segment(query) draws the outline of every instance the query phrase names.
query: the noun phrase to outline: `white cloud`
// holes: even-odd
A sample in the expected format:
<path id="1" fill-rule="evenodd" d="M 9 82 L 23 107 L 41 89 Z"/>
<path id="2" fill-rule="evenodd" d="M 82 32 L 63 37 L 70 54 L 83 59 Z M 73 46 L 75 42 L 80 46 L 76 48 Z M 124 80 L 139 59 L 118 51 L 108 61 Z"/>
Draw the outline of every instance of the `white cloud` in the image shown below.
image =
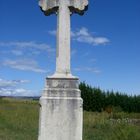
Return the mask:
<path id="1" fill-rule="evenodd" d="M 108 38 L 104 37 L 97 37 L 91 34 L 87 28 L 83 27 L 79 30 L 74 32 L 72 32 L 73 39 L 79 42 L 87 43 L 93 45 L 94 46 L 101 45 L 105 45 L 109 43 L 110 42 Z"/>
<path id="2" fill-rule="evenodd" d="M 108 38 L 104 37 L 98 37 L 91 34 L 87 28 L 83 27 L 78 30 L 76 31 L 71 31 L 71 35 L 72 39 L 78 42 L 87 43 L 94 46 L 101 45 L 105 45 L 109 43 L 110 41 Z M 54 35 L 56 35 L 56 31 L 54 30 L 50 31 L 49 30 L 49 34 Z"/>
<path id="3" fill-rule="evenodd" d="M 74 68 L 74 70 L 79 72 L 80 71 L 86 71 L 97 74 L 101 73 L 101 71 L 97 68 L 89 67 L 85 67 L 83 68 Z"/>
<path id="4" fill-rule="evenodd" d="M 11 92 L 12 97 L 13 96 L 39 96 L 39 91 L 28 90 L 23 88 L 18 88 L 14 90 Z"/>
<path id="5" fill-rule="evenodd" d="M 56 33 L 56 30 L 53 30 L 48 32 L 50 35 L 56 35 L 57 31 Z"/>
<path id="6" fill-rule="evenodd" d="M 47 71 L 43 69 L 41 69 L 38 65 L 38 64 L 35 60 L 29 59 L 24 59 L 12 60 L 6 59 L 8 60 L 4 60 L 3 63 L 4 66 L 8 66 L 8 67 L 20 70 L 27 71 L 31 71 L 40 73 L 44 73 Z"/>
<path id="7" fill-rule="evenodd" d="M 22 84 L 28 83 L 31 81 L 27 80 L 10 80 L 0 79 L 0 96 L 35 96 L 39 95 L 39 92 L 34 91 L 25 89 L 20 87 Z"/>
<path id="8" fill-rule="evenodd" d="M 10 42 L 0 42 L 0 47 L 9 47 L 10 50 L 11 48 L 11 53 L 15 55 L 25 55 L 25 53 L 22 53 L 26 51 L 26 53 L 31 54 L 38 54 L 42 52 L 45 52 L 50 53 L 54 52 L 54 49 L 50 46 L 48 44 L 42 43 L 37 43 L 33 41 L 25 42 L 27 41 L 20 41 L 22 42 L 18 41 L 14 41 Z"/>
<path id="9" fill-rule="evenodd" d="M 14 42 L 0 42 L 0 46 L 6 47 L 6 46 L 10 47 L 11 45 L 11 47 L 15 46 L 19 48 L 19 47 L 22 48 L 35 48 L 41 50 L 46 50 L 47 51 L 51 49 L 50 46 L 44 43 L 38 43 L 31 41 L 27 42 L 23 42 L 15 41 L 16 42 L 12 41 Z"/>
<path id="10" fill-rule="evenodd" d="M 73 32 L 73 36 L 90 36 L 90 35 L 87 28 L 83 27 L 78 31 L 77 32 Z"/>
<path id="11" fill-rule="evenodd" d="M 12 87 L 17 85 L 20 84 L 28 83 L 30 81 L 28 80 L 10 80 L 0 79 L 0 88 L 7 87 Z"/>
<path id="12" fill-rule="evenodd" d="M 20 50 L 12 50 L 11 53 L 17 56 L 19 56 L 23 55 L 23 52 Z"/>
<path id="13" fill-rule="evenodd" d="M 37 92 L 38 91 L 29 90 L 22 88 L 14 88 L 16 89 L 12 88 L 1 88 L 0 91 L 0 96 L 39 96 L 39 91 Z"/>
<path id="14" fill-rule="evenodd" d="M 0 88 L 0 96 L 11 96 L 13 90 L 11 89 L 4 88 Z"/>

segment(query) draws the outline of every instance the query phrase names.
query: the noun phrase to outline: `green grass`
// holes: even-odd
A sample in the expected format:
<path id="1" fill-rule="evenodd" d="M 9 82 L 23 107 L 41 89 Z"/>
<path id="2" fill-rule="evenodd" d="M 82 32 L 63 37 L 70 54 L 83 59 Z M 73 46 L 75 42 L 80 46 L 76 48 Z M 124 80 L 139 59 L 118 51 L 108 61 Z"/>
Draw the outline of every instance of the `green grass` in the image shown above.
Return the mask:
<path id="1" fill-rule="evenodd" d="M 38 124 L 38 114 L 39 107 L 37 102 L 29 101 L 8 100 L 7 100 L 4 100 L 0 101 L 0 140 L 37 140 Z"/>
<path id="2" fill-rule="evenodd" d="M 3 99 L 5 100 L 0 99 L 0 140 L 37 140 L 38 130 L 39 107 L 37 101 L 21 101 L 12 99 Z M 136 123 L 130 120 L 136 119 L 136 120 L 140 119 L 140 114 L 136 114 L 132 113 L 130 114 L 121 112 L 121 113 L 108 114 L 104 112 L 100 113 L 90 112 L 84 112 L 84 127 L 83 140 L 140 140 L 140 123 Z"/>
<path id="3" fill-rule="evenodd" d="M 109 114 L 102 112 L 104 113 L 96 113 L 88 112 L 84 112 L 84 140 L 140 140 L 140 128 L 139 124 L 136 124 L 132 121 L 130 120 L 134 118 L 126 118 L 126 120 L 124 115 L 123 118 L 124 119 L 111 119 L 109 118 L 113 115 L 107 115 Z M 129 115 L 134 117 L 134 115 L 131 114 Z M 125 113 L 124 114 L 125 116 Z M 137 115 L 136 116 L 137 118 Z"/>

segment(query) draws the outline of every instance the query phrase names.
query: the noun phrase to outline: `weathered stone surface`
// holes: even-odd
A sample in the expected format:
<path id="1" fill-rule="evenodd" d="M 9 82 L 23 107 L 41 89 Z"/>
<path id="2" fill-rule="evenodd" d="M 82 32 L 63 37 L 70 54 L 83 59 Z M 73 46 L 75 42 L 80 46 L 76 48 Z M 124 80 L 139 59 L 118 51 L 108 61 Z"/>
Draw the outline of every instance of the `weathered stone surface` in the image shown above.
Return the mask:
<path id="1" fill-rule="evenodd" d="M 67 6 L 70 8 L 71 12 L 75 12 L 80 14 L 83 13 L 88 5 L 88 0 L 40 0 L 39 3 L 40 6 L 47 16 L 48 15 L 49 15 L 53 13 L 57 12 L 58 9 L 61 4 L 62 1 L 64 3 L 66 1 Z"/>
<path id="2" fill-rule="evenodd" d="M 56 62 L 56 70 L 54 74 L 48 78 L 47 77 L 47 82 L 41 98 L 40 99 L 40 112 L 39 131 L 39 135 L 38 140 L 82 140 L 82 130 L 83 114 L 83 110 L 82 108 L 83 102 L 81 98 L 81 94 L 79 89 L 78 86 L 78 79 L 74 76 L 71 74 L 70 65 L 70 30 L 70 15 L 73 13 L 83 14 L 86 9 L 88 5 L 88 0 L 39 0 L 39 4 L 43 12 L 47 15 L 58 12 L 57 13 L 57 18 L 58 16 L 57 25 L 57 39 Z"/>
<path id="3" fill-rule="evenodd" d="M 47 79 L 47 85 L 42 97 L 40 99 L 40 106 L 41 104 L 40 110 L 40 114 L 39 135 L 38 140 L 82 140 L 82 127 L 83 113 L 82 108 L 83 102 L 80 96 L 80 91 L 77 86 L 78 86 L 78 80 L 76 79 L 69 79 L 71 80 L 65 79 L 49 79 L 51 78 Z"/>
<path id="4" fill-rule="evenodd" d="M 71 13 L 77 13 L 82 14 L 85 10 L 88 5 L 88 0 L 40 0 L 39 3 L 39 4 L 41 8 L 45 13 L 47 15 L 49 15 L 55 12 L 57 12 L 57 18 L 58 16 L 57 25 L 57 41 L 56 60 L 56 70 L 53 76 L 51 77 L 56 78 L 75 78 L 71 73 L 71 66 L 70 59 L 71 61 L 70 50 L 70 25 L 71 27 L 70 21 L 70 17 Z"/>
<path id="5" fill-rule="evenodd" d="M 68 5 L 70 9 L 71 12 L 74 13 L 72 12 L 76 13 L 83 14 L 84 12 L 87 8 L 88 4 L 88 0 L 69 0 L 69 4 Z"/>
<path id="6" fill-rule="evenodd" d="M 47 78 L 47 80 L 46 87 L 49 88 L 61 88 L 65 89 L 63 88 L 68 89 L 78 89 L 79 87 L 78 88 L 79 84 L 78 79 L 74 78 L 76 79 L 72 79 L 60 78 Z"/>
<path id="7" fill-rule="evenodd" d="M 57 25 L 57 43 L 56 60 L 56 71 L 54 76 L 52 77 L 71 77 L 70 62 L 71 57 L 70 56 L 70 13 L 69 9 L 66 4 L 66 1 L 62 1 L 60 0 L 60 4 L 58 12 L 58 17 L 57 15 L 58 20 Z"/>

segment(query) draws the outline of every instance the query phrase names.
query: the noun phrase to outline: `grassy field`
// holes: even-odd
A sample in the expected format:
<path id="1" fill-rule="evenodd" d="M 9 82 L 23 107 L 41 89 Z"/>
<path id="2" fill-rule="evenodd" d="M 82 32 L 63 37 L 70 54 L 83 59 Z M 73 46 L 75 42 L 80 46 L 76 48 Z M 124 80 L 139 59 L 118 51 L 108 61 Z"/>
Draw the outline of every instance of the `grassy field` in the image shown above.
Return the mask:
<path id="1" fill-rule="evenodd" d="M 37 140 L 38 130 L 39 107 L 37 101 L 24 101 L 12 99 L 0 99 L 0 140 Z M 84 127 L 83 140 L 140 140 L 140 114 L 133 114 L 135 113 L 130 114 L 121 112 L 119 113 L 116 112 L 112 114 L 108 114 L 104 112 L 102 113 L 88 112 L 84 112 Z"/>

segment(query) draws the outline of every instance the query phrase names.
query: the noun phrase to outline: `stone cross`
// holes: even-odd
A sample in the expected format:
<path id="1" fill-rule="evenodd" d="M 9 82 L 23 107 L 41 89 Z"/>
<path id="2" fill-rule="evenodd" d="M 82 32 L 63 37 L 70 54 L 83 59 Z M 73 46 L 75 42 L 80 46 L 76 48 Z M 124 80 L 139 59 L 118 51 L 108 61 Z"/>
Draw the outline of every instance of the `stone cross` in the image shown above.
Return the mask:
<path id="1" fill-rule="evenodd" d="M 60 78 L 58 77 L 65 78 L 72 78 L 73 76 L 71 75 L 70 66 L 70 28 L 70 15 L 74 13 L 77 13 L 82 15 L 86 9 L 88 5 L 88 0 L 40 0 L 39 3 L 40 6 L 42 10 L 45 14 L 47 16 L 51 15 L 51 14 L 55 13 L 58 15 L 57 28 L 57 44 L 56 63 L 56 71 L 54 75 L 51 77 Z"/>
<path id="2" fill-rule="evenodd" d="M 47 17 L 55 12 L 58 16 L 57 31 L 57 44 L 56 67 L 56 71 L 54 75 L 46 78 L 46 83 L 45 88 L 39 102 L 40 102 L 40 112 L 39 127 L 39 131 L 38 140 L 82 140 L 83 110 L 83 101 L 81 97 L 81 93 L 79 89 L 79 81 L 77 77 L 72 76 L 70 69 L 70 17 L 73 13 L 77 13 L 82 15 L 86 9 L 88 5 L 88 0 L 40 0 L 39 3 L 40 7 Z"/>

